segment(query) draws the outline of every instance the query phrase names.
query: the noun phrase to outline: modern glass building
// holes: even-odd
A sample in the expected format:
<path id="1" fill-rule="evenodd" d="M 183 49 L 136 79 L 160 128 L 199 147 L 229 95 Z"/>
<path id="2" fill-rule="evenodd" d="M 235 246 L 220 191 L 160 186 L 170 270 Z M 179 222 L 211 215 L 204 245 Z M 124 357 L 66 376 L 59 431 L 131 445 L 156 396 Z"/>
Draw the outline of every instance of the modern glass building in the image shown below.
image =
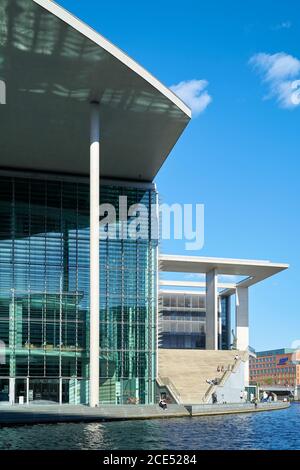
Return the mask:
<path id="1" fill-rule="evenodd" d="M 15 401 L 21 396 L 27 401 L 43 399 L 66 403 L 88 403 L 89 363 L 89 184 L 74 180 L 46 177 L 42 178 L 7 176 L 0 176 L 0 338 L 7 345 L 5 364 L 0 366 L 0 392 L 9 394 L 9 386 L 15 390 Z M 150 403 L 154 400 L 156 336 L 156 288 L 157 240 L 111 240 L 107 239 L 100 242 L 100 388 L 100 403 L 126 403 L 131 402 Z M 156 191 L 150 186 L 144 189 L 119 185 L 109 185 L 101 184 L 101 201 L 118 206 L 118 196 L 126 196 L 129 205 L 141 203 L 148 207 L 156 202 Z M 151 227 L 151 217 L 144 222 Z"/>
<path id="2" fill-rule="evenodd" d="M 192 117 L 190 109 L 170 90 L 126 54 L 52 0 L 0 0 L 0 305 L 0 399 L 12 403 L 45 400 L 61 403 L 82 403 L 95 407 L 100 404 L 153 403 L 157 360 L 157 279 L 158 275 L 157 238 L 152 237 L 152 227 L 158 223 L 157 212 L 149 209 L 156 203 L 157 195 L 153 180 Z M 120 197 L 126 198 L 128 208 L 135 208 L 124 221 L 119 205 Z M 106 224 L 106 213 L 103 204 L 115 209 L 115 218 Z M 125 236 L 134 218 L 138 219 L 135 237 Z M 118 236 L 110 236 L 112 228 Z"/>
<path id="3" fill-rule="evenodd" d="M 158 209 L 152 210 L 157 200 L 154 179 L 191 119 L 191 110 L 171 91 L 140 65 L 102 36 L 51 0 L 0 0 L 0 399 L 11 403 L 49 400 L 58 403 L 82 403 L 95 407 L 101 404 L 154 403 L 155 380 L 157 376 L 158 322 L 158 265 L 163 271 L 202 273 L 206 275 L 206 311 L 197 296 L 176 297 L 176 308 L 164 306 L 166 346 L 173 348 L 166 324 L 176 325 L 177 341 L 188 347 L 223 348 L 228 344 L 227 303 L 218 303 L 218 273 L 247 275 L 244 283 L 227 287 L 223 296 L 237 295 L 237 345 L 242 350 L 248 349 L 248 286 L 286 268 L 286 265 L 236 260 L 158 258 L 158 241 L 151 230 L 158 225 Z M 124 220 L 119 197 L 126 198 L 129 210 Z M 131 228 L 131 222 L 135 222 L 135 237 L 122 236 Z M 182 323 L 189 328 L 190 339 L 178 328 Z M 103 205 L 115 208 L 113 221 Z M 110 236 L 111 229 L 117 233 L 117 237 Z"/>

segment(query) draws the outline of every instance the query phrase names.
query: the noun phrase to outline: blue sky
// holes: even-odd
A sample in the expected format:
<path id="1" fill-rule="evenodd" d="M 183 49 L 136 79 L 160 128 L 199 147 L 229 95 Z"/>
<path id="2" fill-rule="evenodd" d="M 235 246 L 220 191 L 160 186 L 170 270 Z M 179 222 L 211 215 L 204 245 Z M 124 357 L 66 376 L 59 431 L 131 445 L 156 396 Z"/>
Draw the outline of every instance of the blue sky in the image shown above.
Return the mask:
<path id="1" fill-rule="evenodd" d="M 300 190 L 299 180 L 300 170 L 299 145 L 300 104 L 291 98 L 291 84 L 300 79 L 300 3 L 294 0 L 276 1 L 263 0 L 229 1 L 165 1 L 142 1 L 58 0 L 61 4 L 85 21 L 126 52 L 168 86 L 191 80 L 204 80 L 208 82 L 205 89 L 211 100 L 199 115 L 193 119 L 160 172 L 156 182 L 164 203 L 205 203 L 205 246 L 198 254 L 202 256 L 265 259 L 290 263 L 290 269 L 252 288 L 250 295 L 250 311 L 251 343 L 257 350 L 290 346 L 292 342 L 300 338 L 300 320 L 298 294 L 300 274 Z M 163 242 L 163 252 L 183 254 L 184 243 L 180 241 Z"/>

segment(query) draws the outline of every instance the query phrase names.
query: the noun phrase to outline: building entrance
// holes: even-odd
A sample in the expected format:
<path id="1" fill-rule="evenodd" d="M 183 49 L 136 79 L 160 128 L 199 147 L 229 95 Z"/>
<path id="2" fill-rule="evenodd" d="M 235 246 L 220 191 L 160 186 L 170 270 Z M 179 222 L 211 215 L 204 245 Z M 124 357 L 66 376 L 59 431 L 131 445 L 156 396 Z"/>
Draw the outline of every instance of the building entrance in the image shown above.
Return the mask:
<path id="1" fill-rule="evenodd" d="M 59 380 L 51 379 L 44 380 L 42 379 L 31 379 L 29 382 L 29 401 L 43 400 L 52 402 L 59 403 Z"/>

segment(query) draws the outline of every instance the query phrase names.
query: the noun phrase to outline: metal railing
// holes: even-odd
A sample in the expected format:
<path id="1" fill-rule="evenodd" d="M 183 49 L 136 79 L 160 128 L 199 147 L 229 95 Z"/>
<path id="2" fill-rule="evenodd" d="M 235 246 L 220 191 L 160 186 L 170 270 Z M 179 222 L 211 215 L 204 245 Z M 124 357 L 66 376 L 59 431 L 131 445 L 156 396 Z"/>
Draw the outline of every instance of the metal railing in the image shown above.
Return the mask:
<path id="1" fill-rule="evenodd" d="M 239 367 L 241 362 L 246 362 L 248 359 L 249 354 L 248 351 L 239 351 L 239 355 L 238 353 L 239 358 L 233 362 L 235 363 L 233 364 L 229 364 L 227 369 L 224 372 L 220 379 L 215 384 L 211 384 L 205 393 L 203 397 L 203 402 L 206 403 L 210 395 L 216 390 L 218 386 L 223 386 L 231 374 L 231 373 L 235 373 L 238 368 Z"/>
<path id="2" fill-rule="evenodd" d="M 181 402 L 181 397 L 179 392 L 172 381 L 167 377 L 164 377 L 158 376 L 158 380 L 157 380 L 160 387 L 163 386 L 167 388 L 169 392 L 176 402 L 176 403 L 180 404 Z"/>

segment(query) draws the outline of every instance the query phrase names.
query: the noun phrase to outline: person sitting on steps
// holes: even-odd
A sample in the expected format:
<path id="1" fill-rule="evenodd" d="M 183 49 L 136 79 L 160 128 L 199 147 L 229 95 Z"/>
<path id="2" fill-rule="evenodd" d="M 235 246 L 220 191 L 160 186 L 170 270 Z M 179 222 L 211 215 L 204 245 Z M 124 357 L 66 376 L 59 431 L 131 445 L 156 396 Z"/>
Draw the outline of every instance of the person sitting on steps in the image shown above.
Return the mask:
<path id="1" fill-rule="evenodd" d="M 160 407 L 164 410 L 168 409 L 167 408 L 167 404 L 165 399 L 163 398 L 161 398 L 159 402 L 159 407 Z"/>

